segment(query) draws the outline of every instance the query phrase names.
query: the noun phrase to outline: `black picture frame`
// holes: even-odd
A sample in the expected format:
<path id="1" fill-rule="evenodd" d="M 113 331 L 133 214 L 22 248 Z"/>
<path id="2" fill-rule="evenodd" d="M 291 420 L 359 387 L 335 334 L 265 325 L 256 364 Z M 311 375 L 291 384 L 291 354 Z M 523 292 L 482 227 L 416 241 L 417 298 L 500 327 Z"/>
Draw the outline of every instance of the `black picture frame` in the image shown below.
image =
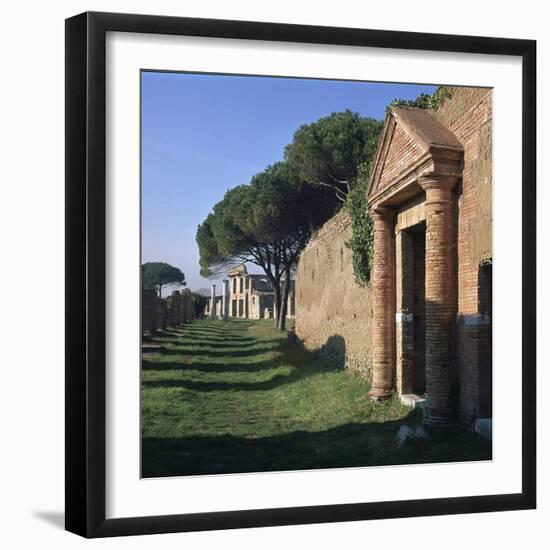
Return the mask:
<path id="1" fill-rule="evenodd" d="M 529 509 L 536 507 L 536 202 L 536 41 L 529 40 L 387 31 L 204 19 L 89 12 L 66 19 L 66 529 L 81 536 L 96 537 L 316 523 Z M 434 51 L 493 54 L 521 57 L 522 63 L 522 307 L 522 489 L 520 493 L 479 496 L 236 511 L 106 519 L 106 440 L 106 372 L 105 368 L 106 336 L 106 160 L 105 143 L 106 35 L 108 31 L 212 37 Z"/>

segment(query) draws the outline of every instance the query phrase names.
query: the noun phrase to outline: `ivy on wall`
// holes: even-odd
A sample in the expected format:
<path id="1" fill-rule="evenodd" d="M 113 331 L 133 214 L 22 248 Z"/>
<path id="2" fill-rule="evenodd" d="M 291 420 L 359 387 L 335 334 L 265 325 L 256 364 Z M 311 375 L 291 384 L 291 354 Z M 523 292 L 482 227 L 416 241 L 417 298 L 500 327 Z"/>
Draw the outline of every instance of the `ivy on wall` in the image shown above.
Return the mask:
<path id="1" fill-rule="evenodd" d="M 370 281 L 370 277 L 374 251 L 374 232 L 373 223 L 369 213 L 370 209 L 366 194 L 371 167 L 371 162 L 366 162 L 359 166 L 356 183 L 348 195 L 344 207 L 351 218 L 352 230 L 352 237 L 345 245 L 352 251 L 352 259 L 354 274 L 357 283 L 365 287 Z M 395 99 L 388 105 L 387 110 L 394 106 L 407 106 L 425 109 L 437 109 L 445 99 L 452 97 L 449 89 L 443 86 L 438 86 L 433 94 L 421 94 L 414 100 Z"/>
<path id="2" fill-rule="evenodd" d="M 437 87 L 433 94 L 420 94 L 416 99 L 412 100 L 395 99 L 388 105 L 387 110 L 395 106 L 404 106 L 415 107 L 425 109 L 437 109 L 445 99 L 451 97 L 451 92 L 446 86 L 438 86 Z"/>
<path id="3" fill-rule="evenodd" d="M 352 229 L 352 236 L 350 240 L 346 242 L 346 246 L 351 249 L 354 275 L 357 282 L 363 286 L 369 283 L 374 249 L 374 238 L 373 223 L 369 213 L 369 205 L 367 200 L 366 191 L 367 184 L 370 172 L 371 162 L 359 165 L 357 181 L 356 184 L 348 195 L 344 207 L 348 213 L 351 219 Z"/>

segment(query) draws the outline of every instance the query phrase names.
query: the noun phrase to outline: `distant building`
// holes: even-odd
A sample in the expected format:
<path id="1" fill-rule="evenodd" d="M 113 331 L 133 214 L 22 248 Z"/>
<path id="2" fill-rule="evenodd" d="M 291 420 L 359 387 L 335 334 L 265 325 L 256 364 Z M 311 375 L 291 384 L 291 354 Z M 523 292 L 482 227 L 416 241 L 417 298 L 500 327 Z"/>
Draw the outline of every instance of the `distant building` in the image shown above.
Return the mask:
<path id="1" fill-rule="evenodd" d="M 246 266 L 242 265 L 228 272 L 228 316 L 235 318 L 246 318 L 253 319 L 274 318 L 276 314 L 274 289 L 267 277 L 260 274 L 248 274 Z M 292 280 L 287 305 L 287 318 L 295 318 L 295 288 L 294 280 Z M 223 315 L 223 296 L 215 296 L 215 310 L 214 317 L 220 319 Z M 205 310 L 205 316 L 211 316 L 211 298 L 208 298 Z M 286 283 L 282 282 L 282 292 Z"/>
<path id="2" fill-rule="evenodd" d="M 272 286 L 269 280 L 265 275 L 257 274 L 248 274 L 246 266 L 242 265 L 228 273 L 229 285 L 229 316 L 231 317 L 256 319 L 271 318 L 276 315 L 275 304 L 275 294 Z M 294 282 L 292 279 L 288 300 L 287 311 L 287 318 L 294 318 L 295 315 Z"/>

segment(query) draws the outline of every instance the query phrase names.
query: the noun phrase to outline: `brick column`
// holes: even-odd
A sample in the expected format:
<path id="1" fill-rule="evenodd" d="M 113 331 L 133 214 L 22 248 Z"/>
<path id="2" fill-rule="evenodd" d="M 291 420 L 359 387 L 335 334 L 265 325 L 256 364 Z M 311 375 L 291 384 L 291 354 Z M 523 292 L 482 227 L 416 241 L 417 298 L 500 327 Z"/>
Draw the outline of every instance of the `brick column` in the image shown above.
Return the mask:
<path id="1" fill-rule="evenodd" d="M 426 194 L 425 210 L 426 214 L 425 288 L 425 356 L 426 390 L 427 398 L 424 422 L 428 427 L 436 429 L 448 428 L 455 423 L 455 414 L 451 400 L 451 348 L 455 303 L 453 286 L 455 278 L 452 272 L 455 265 L 453 258 L 454 231 L 453 226 L 454 204 L 453 188 L 458 178 L 449 176 L 423 176 L 419 181 Z"/>
<path id="2" fill-rule="evenodd" d="M 390 208 L 374 207 L 371 213 L 374 224 L 374 254 L 371 278 L 373 297 L 373 314 L 372 333 L 373 361 L 372 384 L 369 395 L 372 400 L 377 401 L 391 397 L 394 354 L 395 287 L 395 270 L 394 213 Z"/>

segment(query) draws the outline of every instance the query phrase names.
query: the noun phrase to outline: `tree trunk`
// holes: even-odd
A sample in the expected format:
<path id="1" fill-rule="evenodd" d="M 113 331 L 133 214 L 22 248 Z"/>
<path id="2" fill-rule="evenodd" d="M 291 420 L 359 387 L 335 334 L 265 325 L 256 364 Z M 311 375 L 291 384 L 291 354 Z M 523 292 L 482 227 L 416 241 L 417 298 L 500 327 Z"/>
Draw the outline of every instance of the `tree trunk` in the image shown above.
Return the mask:
<path id="1" fill-rule="evenodd" d="M 281 312 L 281 296 L 280 279 L 273 284 L 275 293 L 274 307 L 276 315 L 274 315 L 275 320 L 275 324 L 278 329 L 279 325 L 279 320 Z"/>
<path id="2" fill-rule="evenodd" d="M 289 297 L 291 283 L 290 278 L 290 269 L 285 267 L 285 282 L 284 289 L 281 301 L 282 301 L 280 311 L 277 322 L 278 322 L 278 330 L 284 331 L 286 327 L 286 320 L 288 304 L 288 295 Z"/>
<path id="3" fill-rule="evenodd" d="M 159 293 L 159 298 L 162 298 L 162 285 L 160 284 L 158 285 Z"/>

